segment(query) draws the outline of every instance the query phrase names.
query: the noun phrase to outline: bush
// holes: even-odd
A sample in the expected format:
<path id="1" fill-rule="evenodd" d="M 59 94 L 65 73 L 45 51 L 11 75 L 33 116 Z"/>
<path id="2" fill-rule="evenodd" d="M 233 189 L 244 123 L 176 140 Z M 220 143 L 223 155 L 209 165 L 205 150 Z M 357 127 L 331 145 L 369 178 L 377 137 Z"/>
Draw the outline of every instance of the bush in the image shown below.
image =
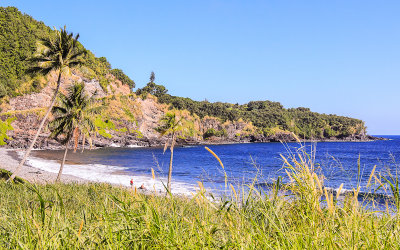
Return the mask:
<path id="1" fill-rule="evenodd" d="M 113 69 L 109 72 L 113 75 L 124 84 L 128 85 L 131 88 L 135 88 L 135 82 L 128 77 L 121 69 Z"/>

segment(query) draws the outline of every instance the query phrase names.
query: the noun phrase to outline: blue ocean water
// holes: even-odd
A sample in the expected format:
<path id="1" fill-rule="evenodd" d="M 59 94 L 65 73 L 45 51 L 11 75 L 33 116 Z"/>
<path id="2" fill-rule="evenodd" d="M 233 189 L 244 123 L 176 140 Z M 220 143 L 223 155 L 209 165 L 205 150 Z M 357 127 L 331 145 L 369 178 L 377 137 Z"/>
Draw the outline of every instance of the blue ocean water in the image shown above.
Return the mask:
<path id="1" fill-rule="evenodd" d="M 365 187 L 373 167 L 377 165 L 376 172 L 383 173 L 389 170 L 395 172 L 397 166 L 396 160 L 400 160 L 400 136 L 383 136 L 391 140 L 364 142 L 319 142 L 314 144 L 316 151 L 315 163 L 320 167 L 326 178 L 324 185 L 333 188 L 338 188 L 343 182 L 345 190 L 356 187 L 359 175 L 362 190 L 367 191 Z M 296 143 L 249 143 L 244 144 L 208 145 L 220 158 L 224 165 L 229 181 L 235 184 L 244 184 L 252 182 L 256 176 L 258 184 L 271 183 L 280 176 L 287 176 L 282 168 L 283 162 L 280 154 L 288 155 L 287 147 L 294 152 L 300 145 Z M 164 154 L 162 148 L 109 148 L 89 151 L 88 149 L 83 153 L 70 153 L 67 160 L 72 161 L 76 164 L 87 164 L 111 166 L 118 167 L 118 175 L 151 177 L 151 167 L 155 170 L 157 176 L 167 176 L 170 153 L 168 149 Z M 212 190 L 220 190 L 224 188 L 225 178 L 221 167 L 216 159 L 202 146 L 192 146 L 188 147 L 178 147 L 174 150 L 173 173 L 173 180 L 193 186 L 199 181 L 203 182 L 205 187 Z M 62 151 L 50 153 L 57 157 L 61 157 Z M 311 143 L 305 143 L 305 150 L 309 152 Z M 360 163 L 360 174 L 358 174 L 358 159 Z M 35 154 L 41 156 L 40 151 Z"/>

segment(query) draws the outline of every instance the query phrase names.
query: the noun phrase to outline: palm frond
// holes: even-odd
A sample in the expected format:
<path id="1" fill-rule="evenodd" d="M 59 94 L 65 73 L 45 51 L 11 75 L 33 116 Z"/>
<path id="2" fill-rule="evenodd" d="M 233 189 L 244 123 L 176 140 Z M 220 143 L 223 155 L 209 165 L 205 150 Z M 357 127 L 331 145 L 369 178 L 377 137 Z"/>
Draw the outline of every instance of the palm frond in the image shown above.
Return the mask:
<path id="1" fill-rule="evenodd" d="M 73 36 L 73 33 L 68 33 L 65 26 L 61 28 L 55 32 L 55 36 L 43 38 L 39 39 L 39 42 L 46 48 L 34 57 L 27 59 L 34 65 L 28 69 L 26 73 L 33 74 L 40 74 L 44 75 L 48 74 L 52 70 L 61 69 L 65 67 L 74 67 L 80 65 L 85 62 L 79 58 L 86 52 L 83 50 L 79 50 L 76 46 L 79 35 Z"/>
<path id="2" fill-rule="evenodd" d="M 80 50 L 82 51 L 78 51 L 74 53 L 70 56 L 69 60 L 72 62 L 77 59 L 85 55 L 86 53 L 86 51 L 84 50 Z"/>
<path id="3" fill-rule="evenodd" d="M 26 74 L 33 75 L 33 76 L 39 74 L 44 76 L 50 73 L 53 69 L 52 67 L 43 67 L 35 66 L 37 67 L 32 67 L 27 69 L 26 72 Z"/>

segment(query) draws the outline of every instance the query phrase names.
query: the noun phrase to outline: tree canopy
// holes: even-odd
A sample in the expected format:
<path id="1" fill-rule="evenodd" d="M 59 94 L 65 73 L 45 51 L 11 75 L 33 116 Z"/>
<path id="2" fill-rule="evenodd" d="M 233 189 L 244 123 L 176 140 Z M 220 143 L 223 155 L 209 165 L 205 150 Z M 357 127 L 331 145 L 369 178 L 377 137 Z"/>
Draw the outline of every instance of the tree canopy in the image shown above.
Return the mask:
<path id="1" fill-rule="evenodd" d="M 167 89 L 162 85 L 158 85 L 153 82 L 149 82 L 146 86 L 140 89 L 137 89 L 136 94 L 139 95 L 149 94 L 153 95 L 157 97 L 161 97 L 167 94 Z"/>

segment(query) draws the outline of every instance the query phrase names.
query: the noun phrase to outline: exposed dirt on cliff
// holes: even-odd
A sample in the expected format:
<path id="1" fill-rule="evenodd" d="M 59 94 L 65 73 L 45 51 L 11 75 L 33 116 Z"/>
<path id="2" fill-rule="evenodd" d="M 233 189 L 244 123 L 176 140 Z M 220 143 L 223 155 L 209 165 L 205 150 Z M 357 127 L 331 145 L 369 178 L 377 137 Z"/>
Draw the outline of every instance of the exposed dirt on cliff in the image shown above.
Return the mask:
<path id="1" fill-rule="evenodd" d="M 159 135 L 155 132 L 155 128 L 159 126 L 159 121 L 167 110 L 167 106 L 158 104 L 155 99 L 151 98 L 147 98 L 143 100 L 139 98 L 137 100 L 139 104 L 137 108 L 141 109 L 141 115 L 137 118 L 138 122 L 138 128 L 141 133 L 150 140 L 159 138 Z"/>

